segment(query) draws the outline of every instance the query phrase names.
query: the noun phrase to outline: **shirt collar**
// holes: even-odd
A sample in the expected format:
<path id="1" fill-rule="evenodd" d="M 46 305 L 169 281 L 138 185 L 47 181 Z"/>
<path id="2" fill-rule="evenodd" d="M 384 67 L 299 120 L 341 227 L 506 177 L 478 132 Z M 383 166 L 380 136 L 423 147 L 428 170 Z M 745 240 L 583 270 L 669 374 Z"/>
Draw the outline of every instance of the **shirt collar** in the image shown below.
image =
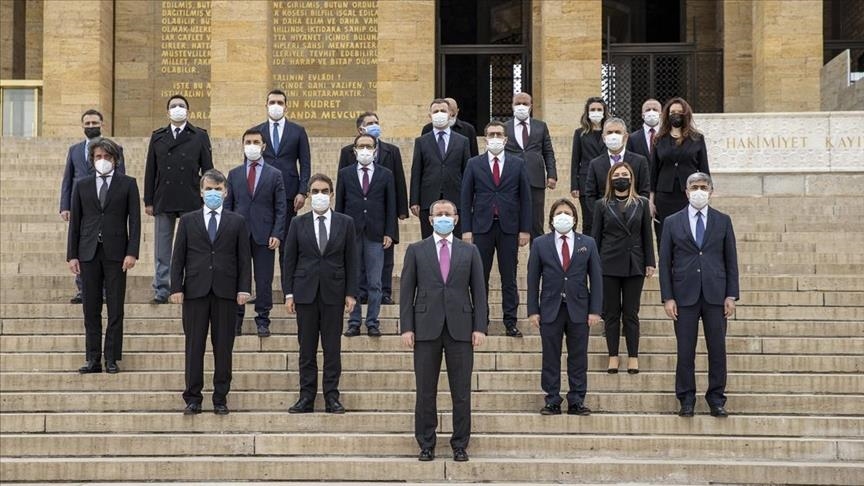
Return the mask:
<path id="1" fill-rule="evenodd" d="M 448 234 L 446 238 L 441 237 L 439 234 L 433 232 L 434 241 L 435 241 L 436 248 L 437 250 L 440 246 L 440 242 L 442 239 L 446 239 L 449 245 L 452 247 L 453 239 L 453 233 Z"/>
<path id="2" fill-rule="evenodd" d="M 183 124 L 179 126 L 174 126 L 172 123 L 170 126 L 170 130 L 172 134 L 174 134 L 176 128 L 179 128 L 181 133 L 186 129 L 187 123 L 188 122 L 184 122 Z"/>
<path id="3" fill-rule="evenodd" d="M 624 161 L 625 154 L 626 152 L 626 148 L 625 148 L 618 154 L 617 155 L 619 155 L 621 159 L 621 161 Z M 612 153 L 607 150 L 608 155 L 610 159 L 611 159 L 613 155 L 616 155 Z"/>
<path id="4" fill-rule="evenodd" d="M 555 232 L 557 241 L 562 241 L 561 237 L 566 235 L 568 243 L 569 242 L 573 242 L 575 238 L 575 234 L 573 230 L 570 230 L 568 233 L 562 234 L 558 232 L 553 230 Z"/>
<path id="5" fill-rule="evenodd" d="M 220 205 L 219 207 L 213 210 L 206 206 L 204 206 L 203 210 L 205 217 L 205 218 L 210 216 L 210 211 L 214 211 L 218 214 L 217 215 L 221 217 L 224 205 Z"/>
<path id="6" fill-rule="evenodd" d="M 364 167 L 369 169 L 369 172 L 374 172 L 374 165 L 375 165 L 374 161 L 366 166 L 364 166 L 358 162 L 356 164 L 358 173 L 362 174 L 363 170 L 362 170 Z"/>
<path id="7" fill-rule="evenodd" d="M 325 222 L 330 220 L 331 218 L 332 212 L 332 208 L 328 208 L 326 212 L 322 214 L 318 214 L 317 212 L 312 211 L 313 219 L 315 221 L 317 221 L 318 217 L 323 216 L 324 216 L 325 220 Z"/>
<path id="8" fill-rule="evenodd" d="M 520 127 L 524 121 L 525 124 L 526 123 L 529 128 L 530 128 L 531 117 L 529 115 L 529 117 L 522 121 L 515 117 L 513 118 L 515 127 Z"/>
<path id="9" fill-rule="evenodd" d="M 505 159 L 505 153 L 503 150 L 500 154 L 496 155 L 492 154 L 491 152 L 487 151 L 488 159 L 489 164 L 493 163 L 493 158 L 498 158 L 499 163 L 503 164 Z"/>
<path id="10" fill-rule="evenodd" d="M 263 157 L 254 162 L 258 165 L 256 166 L 260 168 L 264 166 L 264 161 Z M 245 164 L 247 168 L 251 165 L 252 161 L 245 159 Z"/>
<path id="11" fill-rule="evenodd" d="M 115 170 L 112 169 L 108 174 L 104 174 L 107 178 L 112 178 L 114 174 Z M 103 176 L 103 174 L 99 174 L 100 173 L 96 172 L 96 177 L 99 178 Z"/>
<path id="12" fill-rule="evenodd" d="M 446 136 L 450 137 L 449 136 L 451 132 L 451 128 L 449 127 L 442 129 L 434 128 L 433 126 L 435 136 L 437 139 L 439 131 L 440 132 L 444 132 Z"/>
<path id="13" fill-rule="evenodd" d="M 690 219 L 694 219 L 698 216 L 695 214 L 700 211 L 702 212 L 702 217 L 707 218 L 708 206 L 706 206 L 700 210 L 698 210 L 694 207 L 688 203 L 688 214 L 690 218 Z"/>

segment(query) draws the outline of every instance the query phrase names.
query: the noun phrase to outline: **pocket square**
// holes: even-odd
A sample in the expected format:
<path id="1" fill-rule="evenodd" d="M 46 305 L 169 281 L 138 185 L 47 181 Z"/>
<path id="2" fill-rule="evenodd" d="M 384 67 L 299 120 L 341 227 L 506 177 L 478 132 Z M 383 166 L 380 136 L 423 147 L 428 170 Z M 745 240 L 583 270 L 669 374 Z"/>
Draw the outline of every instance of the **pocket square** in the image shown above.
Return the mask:
<path id="1" fill-rule="evenodd" d="M 583 246 L 576 250 L 576 252 L 580 254 L 584 254 L 588 252 L 588 251 L 587 247 Z"/>

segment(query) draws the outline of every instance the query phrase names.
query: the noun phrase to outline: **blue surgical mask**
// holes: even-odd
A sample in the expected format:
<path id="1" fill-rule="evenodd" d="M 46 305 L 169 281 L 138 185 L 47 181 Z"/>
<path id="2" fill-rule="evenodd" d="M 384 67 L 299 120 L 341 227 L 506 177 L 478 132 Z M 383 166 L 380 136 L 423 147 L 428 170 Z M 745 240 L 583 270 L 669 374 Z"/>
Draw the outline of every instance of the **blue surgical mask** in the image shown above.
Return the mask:
<path id="1" fill-rule="evenodd" d="M 444 236 L 449 235 L 454 230 L 455 226 L 455 219 L 450 216 L 434 216 L 433 219 L 433 230 L 438 234 Z"/>
<path id="2" fill-rule="evenodd" d="M 365 133 L 375 138 L 379 138 L 381 134 L 381 129 L 380 125 L 376 124 L 370 124 L 365 127 L 364 130 Z"/>
<path id="3" fill-rule="evenodd" d="M 223 202 L 223 196 L 222 191 L 213 189 L 214 190 L 205 190 L 203 196 L 204 202 L 207 208 L 214 210 L 222 206 Z"/>

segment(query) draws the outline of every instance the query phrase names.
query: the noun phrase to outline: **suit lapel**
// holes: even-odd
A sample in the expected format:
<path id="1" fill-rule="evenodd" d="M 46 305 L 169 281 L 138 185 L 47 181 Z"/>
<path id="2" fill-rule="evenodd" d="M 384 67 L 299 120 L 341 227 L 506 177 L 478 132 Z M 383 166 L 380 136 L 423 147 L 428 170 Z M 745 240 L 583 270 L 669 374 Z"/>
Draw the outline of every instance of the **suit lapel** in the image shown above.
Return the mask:
<path id="1" fill-rule="evenodd" d="M 438 249 L 433 235 L 427 239 L 426 243 L 424 246 L 424 251 L 426 252 L 428 261 L 432 262 L 433 272 L 435 274 L 438 281 L 445 283 L 440 271 L 440 268 L 438 256 Z M 453 261 L 452 248 L 451 250 L 451 271 L 453 267 L 452 263 Z M 450 277 L 448 273 L 448 281 Z"/>
<path id="2" fill-rule="evenodd" d="M 322 254 L 317 241 L 315 233 L 314 225 L 318 224 L 314 211 L 310 211 L 298 219 L 298 224 L 300 224 L 300 229 L 304 238 L 306 238 L 309 245 L 314 248 L 317 255 L 321 256 Z M 331 221 L 331 233 L 333 228 L 332 219 Z M 328 236 L 328 246 L 330 239 L 328 234 Z"/>
<path id="3" fill-rule="evenodd" d="M 712 224 L 708 225 L 707 223 L 707 219 L 704 220 L 705 226 L 705 232 L 703 236 L 703 243 L 702 248 L 705 248 L 711 236 L 715 233 L 713 230 L 717 221 L 716 214 L 712 208 L 706 206 L 705 213 L 706 217 L 710 214 L 712 217 Z"/>
<path id="4" fill-rule="evenodd" d="M 115 188 L 120 182 L 120 177 L 119 173 L 115 171 L 113 175 L 112 174 L 111 180 L 109 184 L 106 196 L 105 208 L 109 207 L 113 199 L 113 195 L 117 192 Z"/>
<path id="5" fill-rule="evenodd" d="M 194 128 L 188 123 L 181 132 L 180 132 L 176 138 L 174 138 L 173 131 L 173 126 L 169 125 L 167 134 L 169 143 L 168 144 L 168 148 L 171 149 L 190 140 L 191 138 L 190 130 Z"/>
<path id="6" fill-rule="evenodd" d="M 569 267 L 566 272 L 563 267 L 563 263 L 561 258 L 558 254 L 557 247 L 557 240 L 559 237 L 559 233 L 554 230 L 551 234 L 552 238 L 549 239 L 551 244 L 548 248 L 551 252 L 553 256 L 559 267 L 563 273 L 569 273 Z M 572 256 L 571 258 L 571 264 L 572 262 Z"/>
<path id="7" fill-rule="evenodd" d="M 685 233 L 689 242 L 698 250 L 699 248 L 695 240 L 693 233 L 690 228 L 689 219 L 689 206 L 684 208 L 681 212 L 680 222 L 679 223 L 681 228 Z M 704 242 L 704 235 L 703 237 L 703 244 Z"/>
<path id="8" fill-rule="evenodd" d="M 622 202 L 615 200 L 614 204 L 607 205 L 607 210 L 612 216 L 617 223 L 630 235 L 630 231 L 626 222 L 621 219 L 621 215 L 618 209 L 618 205 Z"/>

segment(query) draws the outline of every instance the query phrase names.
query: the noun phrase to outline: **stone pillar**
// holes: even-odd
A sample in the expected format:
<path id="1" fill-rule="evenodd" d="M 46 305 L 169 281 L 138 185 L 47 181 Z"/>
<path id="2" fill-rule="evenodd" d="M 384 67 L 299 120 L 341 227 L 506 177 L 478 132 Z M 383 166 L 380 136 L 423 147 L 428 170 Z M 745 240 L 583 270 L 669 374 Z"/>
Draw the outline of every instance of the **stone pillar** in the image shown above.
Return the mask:
<path id="1" fill-rule="evenodd" d="M 268 45 L 268 31 L 270 27 L 271 1 L 257 0 L 240 2 L 225 0 L 213 0 L 211 4 L 212 11 L 211 32 L 211 109 L 210 132 L 211 138 L 226 138 L 237 141 L 237 146 L 244 130 L 266 120 L 266 94 L 271 88 L 270 55 Z"/>
<path id="2" fill-rule="evenodd" d="M 757 112 L 801 111 L 818 111 L 820 107 L 820 70 L 822 66 L 822 0 L 774 0 L 753 2 L 752 16 L 753 22 L 752 35 L 753 57 L 753 110 Z"/>
<path id="3" fill-rule="evenodd" d="M 95 108 L 101 111 L 109 125 L 113 114 L 113 24 L 114 4 L 113 0 L 80 0 L 73 2 L 62 0 L 45 0 L 43 14 L 44 31 L 52 33 L 43 37 L 43 100 L 44 114 L 41 133 L 45 136 L 80 136 L 80 116 L 87 108 Z"/>
<path id="4" fill-rule="evenodd" d="M 723 25 L 722 29 L 724 106 L 724 112 L 753 112 L 753 21 L 752 17 L 754 0 L 724 0 L 722 7 L 722 17 Z"/>

